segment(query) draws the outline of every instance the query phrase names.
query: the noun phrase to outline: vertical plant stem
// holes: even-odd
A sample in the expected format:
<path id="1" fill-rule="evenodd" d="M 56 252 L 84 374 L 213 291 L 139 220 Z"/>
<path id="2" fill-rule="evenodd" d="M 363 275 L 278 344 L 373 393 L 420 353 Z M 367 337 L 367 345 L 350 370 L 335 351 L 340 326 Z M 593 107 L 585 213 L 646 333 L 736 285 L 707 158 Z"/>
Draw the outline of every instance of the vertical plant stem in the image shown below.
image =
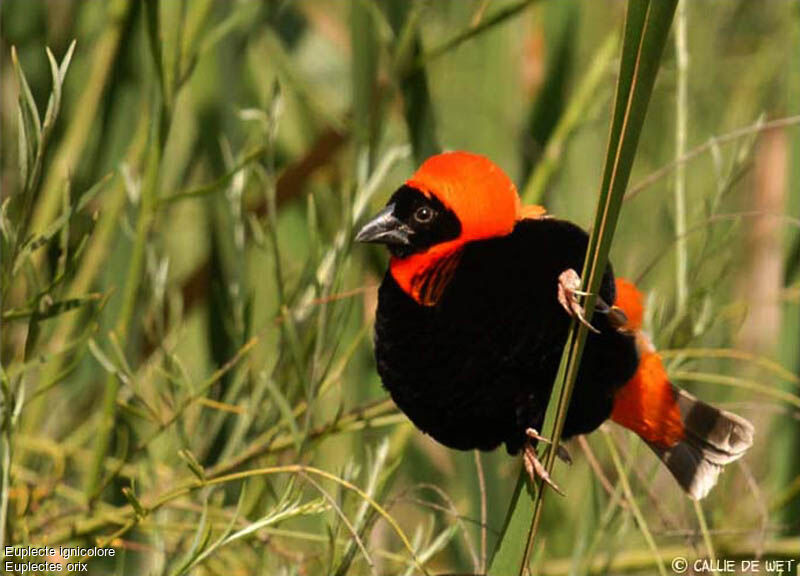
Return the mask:
<path id="1" fill-rule="evenodd" d="M 607 266 L 611 244 L 630 175 L 643 124 L 676 6 L 677 0 L 629 0 L 625 21 L 621 62 L 602 183 L 594 222 L 582 274 L 584 291 L 589 293 L 584 302 L 587 318 L 590 322 L 597 294 Z M 535 494 L 522 473 L 515 492 L 501 538 L 492 560 L 490 574 L 496 575 L 525 572 L 538 530 L 542 510 L 545 487 L 541 479 L 537 480 Z M 548 472 L 552 472 L 558 446 L 564 426 L 572 390 L 576 382 L 588 331 L 584 325 L 573 321 L 567 339 L 543 427 L 544 434 L 551 439 L 552 445 L 545 455 L 544 466 Z M 527 487 L 531 501 L 521 500 L 522 487 Z M 510 540 L 523 540 L 524 548 L 519 544 Z"/>
<path id="2" fill-rule="evenodd" d="M 771 459 L 776 471 L 775 486 L 785 487 L 800 478 L 800 461 L 796 458 L 785 458 L 786 454 L 796 454 L 800 449 L 800 422 L 794 422 L 790 427 L 788 422 L 781 424 L 781 430 L 771 442 L 773 454 Z M 779 352 L 783 365 L 800 377 L 800 356 L 797 352 L 800 347 L 800 298 L 786 298 L 782 304 Z M 784 272 L 784 287 L 788 290 L 800 280 L 800 230 L 791 230 L 787 228 L 782 235 L 785 249 Z M 784 191 L 784 212 L 788 217 L 800 218 L 800 196 L 797 192 L 800 188 L 800 163 L 790 160 L 787 187 Z M 793 62 L 787 64 L 785 76 L 788 84 L 787 101 L 795 103 L 794 111 L 798 110 L 796 103 L 800 101 L 800 75 Z M 781 506 L 778 517 L 772 516 L 771 521 L 790 522 L 800 517 L 800 499 L 794 499 Z M 795 130 L 790 133 L 787 153 L 789 158 L 795 159 L 800 158 L 800 134 Z M 792 36 L 796 46 L 800 38 L 800 30 L 795 26 Z M 783 384 L 783 391 L 793 390 L 789 384 Z"/>
<path id="3" fill-rule="evenodd" d="M 11 383 L 0 366 L 0 385 L 2 393 L 3 408 L 2 421 L 2 437 L 0 444 L 2 451 L 2 460 L 0 468 L 2 475 L 0 487 L 0 559 L 5 559 L 6 533 L 6 527 L 8 520 L 8 506 L 11 478 L 11 469 L 13 445 L 14 409 L 14 399 L 11 390 Z"/>
<path id="4" fill-rule="evenodd" d="M 550 135 L 544 148 L 521 193 L 522 201 L 527 204 L 539 204 L 544 197 L 546 189 L 562 164 L 564 153 L 570 136 L 580 127 L 592 105 L 596 104 L 597 95 L 602 81 L 607 77 L 612 60 L 616 56 L 619 39 L 619 35 L 616 31 L 609 34 L 595 54 L 594 58 Z"/>
<path id="5" fill-rule="evenodd" d="M 649 529 L 644 517 L 633 495 L 628 478 L 623 465 L 618 451 L 610 433 L 604 430 L 603 435 L 613 462 L 616 469 L 627 501 L 642 534 L 656 560 L 660 576 L 667 576 L 667 570 L 662 556 Z"/>
<path id="6" fill-rule="evenodd" d="M 156 203 L 160 158 L 162 147 L 161 139 L 154 135 L 149 146 L 145 183 L 143 187 L 134 243 L 128 268 L 121 306 L 114 329 L 115 334 L 122 349 L 127 345 L 130 325 L 133 318 L 144 266 L 145 251 L 154 215 L 154 207 Z M 111 443 L 116 414 L 116 401 L 119 388 L 118 375 L 110 374 L 107 379 L 104 392 L 102 416 L 96 439 L 93 457 L 86 484 L 86 494 L 89 499 L 95 498 L 102 487 L 102 474 L 107 453 Z M 159 103 L 153 122 L 154 132 L 162 133 L 160 116 L 163 112 Z"/>
<path id="7" fill-rule="evenodd" d="M 402 0 L 390 0 L 386 5 L 389 21 L 397 37 L 393 55 L 395 71 L 403 98 L 404 114 L 415 163 L 420 164 L 428 157 L 441 151 L 441 146 L 438 139 L 436 118 L 433 106 L 425 66 L 417 64 L 423 52 L 418 26 L 422 4 L 413 3 Z"/>
<path id="8" fill-rule="evenodd" d="M 374 167 L 380 110 L 378 97 L 377 80 L 379 47 L 375 29 L 371 21 L 373 17 L 371 10 L 364 2 L 357 1 L 352 3 L 350 17 L 350 29 L 353 60 L 352 70 L 353 114 L 354 134 L 357 145 L 357 161 L 362 151 L 367 153 L 367 171 L 371 172 Z"/>
<path id="9" fill-rule="evenodd" d="M 0 558 L 5 558 L 6 533 L 6 529 L 10 483 L 11 478 L 10 474 L 12 454 L 12 444 L 10 427 L 3 433 L 2 444 L 2 483 L 0 495 Z"/>
<path id="10" fill-rule="evenodd" d="M 688 64 L 686 0 L 680 0 L 677 8 L 676 29 L 674 37 L 677 68 L 676 121 L 676 129 L 675 154 L 676 158 L 682 158 L 686 150 L 688 109 L 687 87 L 688 77 Z M 675 216 L 676 256 L 676 293 L 678 318 L 686 312 L 688 301 L 688 253 L 686 233 L 686 204 L 685 191 L 686 183 L 684 163 L 679 163 L 676 168 L 674 187 Z"/>
<path id="11" fill-rule="evenodd" d="M 265 186 L 264 190 L 267 209 L 268 233 L 270 239 L 274 261 L 274 270 L 278 303 L 281 308 L 286 305 L 286 296 L 284 290 L 284 276 L 281 259 L 281 251 L 278 234 L 277 197 L 277 192 L 275 172 L 275 142 L 281 108 L 281 86 L 276 80 L 273 86 L 268 119 L 268 131 L 266 135 L 265 170 Z"/>
<path id="12" fill-rule="evenodd" d="M 693 499 L 693 505 L 698 521 L 699 526 L 703 537 L 709 560 L 714 564 L 716 564 L 716 555 L 715 551 L 701 502 Z"/>
<path id="13" fill-rule="evenodd" d="M 485 573 L 486 567 L 487 535 L 487 505 L 485 479 L 482 463 L 480 451 L 476 449 L 474 453 L 475 462 L 479 485 L 481 505 L 481 514 L 480 565 L 479 569 L 481 574 Z"/>
<path id="14" fill-rule="evenodd" d="M 155 110 L 152 118 L 150 139 L 134 242 L 128 268 L 121 306 L 114 330 L 120 347 L 124 350 L 128 340 L 130 325 L 133 319 L 145 261 L 145 252 L 157 205 L 161 159 L 172 117 L 166 101 L 167 91 L 163 74 L 159 74 L 159 89 L 154 106 Z M 103 400 L 103 410 L 95 444 L 92 461 L 86 481 L 85 492 L 90 501 L 99 495 L 104 485 L 102 479 L 105 459 L 111 444 L 116 416 L 116 404 L 120 381 L 114 373 L 107 377 Z M 160 73 L 163 69 L 159 35 L 160 25 L 158 0 L 148 0 L 145 4 L 148 19 L 148 38 L 155 67 Z"/>

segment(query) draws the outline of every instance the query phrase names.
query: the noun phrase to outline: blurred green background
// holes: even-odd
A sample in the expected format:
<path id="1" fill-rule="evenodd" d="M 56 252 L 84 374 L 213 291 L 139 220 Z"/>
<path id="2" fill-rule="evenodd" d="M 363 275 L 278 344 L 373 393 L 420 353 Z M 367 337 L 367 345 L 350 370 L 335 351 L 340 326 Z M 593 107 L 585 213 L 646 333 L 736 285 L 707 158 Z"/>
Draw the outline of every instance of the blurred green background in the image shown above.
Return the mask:
<path id="1" fill-rule="evenodd" d="M 382 0 L 321 1 L 111 0 L 107 2 L 4 0 L 0 8 L 2 51 L 2 471 L 0 544 L 113 545 L 120 554 L 88 564 L 91 574 L 417 574 L 408 547 L 431 572 L 479 572 L 499 534 L 520 464 L 502 450 L 477 456 L 445 449 L 412 428 L 383 392 L 372 359 L 371 333 L 377 286 L 387 262 L 382 250 L 350 245 L 354 227 L 380 206 L 425 157 L 441 149 L 464 149 L 488 155 L 513 177 L 527 201 L 541 202 L 554 214 L 588 226 L 595 208 L 607 138 L 625 3 L 620 1 Z M 757 442 L 744 461 L 732 466 L 698 510 L 636 439 L 612 426 L 569 446 L 576 463 L 554 473 L 567 498 L 548 497 L 531 571 L 544 574 L 655 573 L 654 552 L 635 523 L 607 451 L 609 440 L 622 452 L 626 473 L 661 556 L 800 558 L 800 5 L 797 1 L 697 0 L 684 3 L 674 27 L 685 26 L 686 67 L 672 38 L 663 59 L 612 252 L 616 274 L 635 279 L 649 296 L 647 326 L 675 382 L 754 421 Z M 676 188 L 685 187 L 685 209 L 676 208 Z"/>

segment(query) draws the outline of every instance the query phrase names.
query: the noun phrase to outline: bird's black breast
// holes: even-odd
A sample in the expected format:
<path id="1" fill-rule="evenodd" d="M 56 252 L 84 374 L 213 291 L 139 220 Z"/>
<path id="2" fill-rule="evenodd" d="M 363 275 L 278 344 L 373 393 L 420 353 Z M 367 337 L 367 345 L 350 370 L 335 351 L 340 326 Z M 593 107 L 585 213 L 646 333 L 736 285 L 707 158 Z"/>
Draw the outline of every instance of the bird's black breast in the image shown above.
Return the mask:
<path id="1" fill-rule="evenodd" d="M 417 426 L 443 444 L 457 449 L 491 449 L 504 442 L 510 452 L 516 452 L 524 440 L 524 429 L 531 426 L 540 430 L 569 326 L 569 318 L 557 300 L 557 276 L 567 268 L 581 270 L 587 245 L 587 233 L 571 223 L 553 219 L 519 221 L 511 235 L 467 244 L 463 249 L 458 267 L 437 305 L 428 307 L 419 305 L 400 288 L 388 271 L 379 290 L 375 339 L 377 367 L 383 382 L 399 407 Z M 610 415 L 613 392 L 634 374 L 637 360 L 633 339 L 612 329 L 601 314 L 595 314 L 593 323 L 602 333 L 589 336 L 565 428 L 565 436 L 591 431 Z M 614 302 L 614 280 L 609 268 L 604 278 L 601 295 L 607 303 Z"/>

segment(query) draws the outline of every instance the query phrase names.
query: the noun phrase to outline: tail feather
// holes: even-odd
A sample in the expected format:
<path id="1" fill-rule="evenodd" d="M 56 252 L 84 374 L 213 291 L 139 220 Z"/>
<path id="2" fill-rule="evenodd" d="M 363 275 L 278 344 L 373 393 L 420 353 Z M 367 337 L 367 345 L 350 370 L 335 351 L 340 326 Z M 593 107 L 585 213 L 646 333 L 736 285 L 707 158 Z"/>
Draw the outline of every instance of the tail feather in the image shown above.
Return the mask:
<path id="1" fill-rule="evenodd" d="M 693 500 L 703 499 L 716 483 L 723 467 L 741 457 L 753 443 L 754 428 L 748 421 L 732 413 L 713 407 L 670 383 L 660 357 L 640 330 L 643 307 L 641 295 L 630 282 L 617 278 L 617 304 L 632 321 L 629 330 L 636 333 L 640 357 L 639 368 L 631 380 L 616 393 L 611 417 L 613 421 L 637 433 L 664 463 L 680 485 Z"/>
<path id="2" fill-rule="evenodd" d="M 647 444 L 662 461 L 679 484 L 693 500 L 703 499 L 715 485 L 724 466 L 740 458 L 749 449 L 753 442 L 754 429 L 748 421 L 732 413 L 718 409 L 695 398 L 687 392 L 670 384 L 675 394 L 680 411 L 684 434 L 683 439 L 670 447 L 662 443 L 648 441 Z"/>

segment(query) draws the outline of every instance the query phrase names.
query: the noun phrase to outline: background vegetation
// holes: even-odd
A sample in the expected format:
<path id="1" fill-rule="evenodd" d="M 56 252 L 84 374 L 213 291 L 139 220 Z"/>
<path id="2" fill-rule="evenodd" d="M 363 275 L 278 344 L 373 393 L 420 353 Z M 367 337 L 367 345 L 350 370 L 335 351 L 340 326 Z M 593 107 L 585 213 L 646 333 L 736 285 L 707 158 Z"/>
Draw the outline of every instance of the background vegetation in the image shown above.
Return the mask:
<path id="1" fill-rule="evenodd" d="M 353 574 L 481 571 L 500 531 L 520 464 L 502 451 L 478 456 L 444 449 L 413 429 L 388 400 L 375 373 L 370 340 L 376 288 L 386 263 L 382 251 L 351 246 L 352 229 L 396 188 L 422 158 L 444 147 L 486 153 L 513 176 L 527 200 L 588 226 L 602 175 L 625 4 L 618 1 L 474 1 L 228 2 L 207 0 L 78 2 L 6 0 L 0 8 L 2 28 L 2 437 L 1 544 L 96 544 L 118 548 L 115 560 L 91 560 L 91 574 Z M 611 254 L 618 274 L 636 279 L 648 293 L 648 326 L 674 381 L 751 419 L 757 427 L 756 446 L 699 508 L 691 505 L 638 440 L 610 426 L 569 446 L 576 462 L 569 469 L 559 463 L 554 474 L 568 497 L 548 496 L 530 569 L 541 574 L 649 572 L 675 556 L 798 558 L 800 549 L 800 136 L 800 5 L 795 1 L 682 3 L 662 61 Z"/>

